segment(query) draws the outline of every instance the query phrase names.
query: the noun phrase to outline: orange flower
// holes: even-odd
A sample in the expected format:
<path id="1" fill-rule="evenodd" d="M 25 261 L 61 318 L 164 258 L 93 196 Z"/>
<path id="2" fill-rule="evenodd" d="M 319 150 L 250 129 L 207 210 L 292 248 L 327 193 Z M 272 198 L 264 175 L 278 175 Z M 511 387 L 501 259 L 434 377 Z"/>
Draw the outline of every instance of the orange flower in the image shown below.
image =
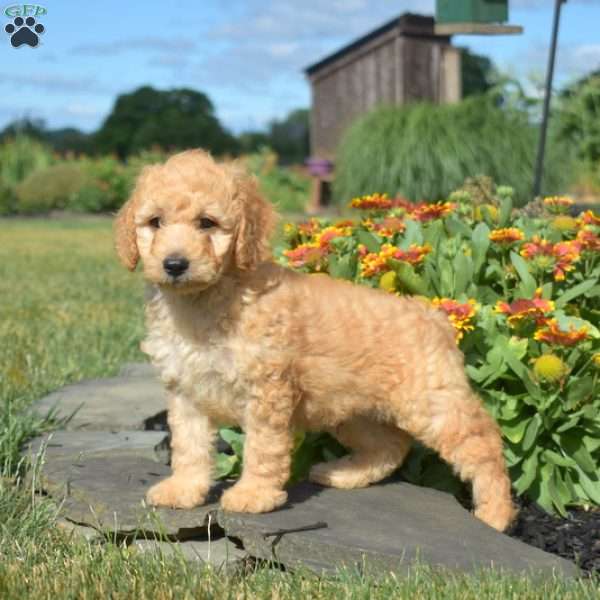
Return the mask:
<path id="1" fill-rule="evenodd" d="M 553 253 L 556 259 L 556 263 L 553 272 L 555 280 L 560 281 L 564 280 L 566 272 L 571 271 L 575 268 L 572 263 L 580 259 L 581 245 L 578 241 L 566 241 L 554 244 Z"/>
<path id="2" fill-rule="evenodd" d="M 589 210 L 584 212 L 579 216 L 583 224 L 588 225 L 593 225 L 600 226 L 600 217 L 595 214 L 592 210 Z"/>
<path id="3" fill-rule="evenodd" d="M 489 235 L 489 239 L 494 242 L 501 244 L 509 244 L 514 243 L 520 241 L 524 239 L 524 233 L 520 230 L 516 228 L 504 228 L 491 231 Z"/>
<path id="4" fill-rule="evenodd" d="M 318 220 L 313 217 L 308 222 L 302 223 L 298 225 L 298 230 L 300 234 L 306 237 L 309 237 L 316 233 L 320 230 L 321 226 Z"/>
<path id="5" fill-rule="evenodd" d="M 584 340 L 588 337 L 588 328 L 584 326 L 576 330 L 572 325 L 568 332 L 562 331 L 559 327 L 556 319 L 550 319 L 543 328 L 539 329 L 535 332 L 534 337 L 537 341 L 545 342 L 549 344 L 568 346 L 572 346 Z"/>
<path id="6" fill-rule="evenodd" d="M 423 261 L 424 257 L 431 251 L 430 245 L 419 246 L 413 243 L 408 250 L 402 250 L 390 244 L 383 244 L 380 249 L 379 253 L 369 253 L 364 256 L 361 261 L 361 275 L 364 277 L 370 277 L 374 275 L 390 269 L 388 262 L 391 259 L 407 262 L 413 266 Z"/>
<path id="7" fill-rule="evenodd" d="M 553 196 L 544 198 L 543 203 L 548 208 L 550 212 L 555 213 L 563 213 L 567 212 L 574 202 L 571 198 L 564 196 Z"/>
<path id="8" fill-rule="evenodd" d="M 574 269 L 573 262 L 579 260 L 582 246 L 580 242 L 576 241 L 567 241 L 554 244 L 535 235 L 531 241 L 524 244 L 520 252 L 523 257 L 533 261 L 538 268 L 544 269 L 552 266 L 555 281 L 561 281 L 565 279 L 566 272 L 570 271 Z"/>
<path id="9" fill-rule="evenodd" d="M 314 236 L 314 244 L 320 247 L 324 247 L 329 248 L 330 246 L 329 242 L 333 239 L 337 237 L 341 237 L 351 235 L 352 229 L 349 227 L 343 227 L 343 228 L 332 226 L 328 226 Z"/>
<path id="10" fill-rule="evenodd" d="M 354 198 L 349 205 L 350 207 L 365 210 L 383 210 L 390 209 L 393 205 L 393 201 L 389 198 L 387 194 L 376 194 L 366 195 Z"/>
<path id="11" fill-rule="evenodd" d="M 544 325 L 547 321 L 546 314 L 552 312 L 556 306 L 552 301 L 543 299 L 536 294 L 536 297 L 532 299 L 518 299 L 509 304 L 502 301 L 498 301 L 494 309 L 495 313 L 508 315 L 507 321 L 511 326 L 515 326 L 524 320 L 530 318 L 534 319 L 537 325 Z"/>
<path id="12" fill-rule="evenodd" d="M 541 255 L 552 256 L 553 246 L 551 242 L 542 239 L 537 235 L 532 238 L 531 242 L 524 243 L 520 253 L 525 258 L 530 259 Z"/>
<path id="13" fill-rule="evenodd" d="M 320 270 L 322 266 L 322 262 L 328 251 L 326 247 L 320 247 L 311 243 L 309 244 L 302 244 L 291 250 L 286 250 L 282 253 L 287 257 L 290 267 L 297 268 L 305 266 L 314 266 L 316 270 Z"/>
<path id="14" fill-rule="evenodd" d="M 600 251 L 600 238 L 595 233 L 590 230 L 586 229 L 582 229 L 577 233 L 576 240 L 581 246 L 582 250 L 596 251 Z"/>
<path id="15" fill-rule="evenodd" d="M 453 203 L 447 202 L 443 203 L 439 202 L 438 203 L 424 204 L 416 205 L 414 209 L 410 212 L 411 218 L 421 222 L 427 222 L 434 219 L 445 217 L 457 207 L 457 205 Z"/>
<path id="16" fill-rule="evenodd" d="M 363 226 L 370 231 L 373 231 L 384 237 L 392 237 L 396 233 L 401 233 L 406 229 L 402 219 L 394 216 L 388 216 L 381 222 L 375 222 L 371 219 L 364 219 L 362 222 Z"/>
<path id="17" fill-rule="evenodd" d="M 448 298 L 433 298 L 431 302 L 433 306 L 444 311 L 453 325 L 456 331 L 457 342 L 463 338 L 465 331 L 470 331 L 474 329 L 472 320 L 476 313 L 476 302 L 473 298 L 464 303 L 460 303 L 455 300 Z"/>

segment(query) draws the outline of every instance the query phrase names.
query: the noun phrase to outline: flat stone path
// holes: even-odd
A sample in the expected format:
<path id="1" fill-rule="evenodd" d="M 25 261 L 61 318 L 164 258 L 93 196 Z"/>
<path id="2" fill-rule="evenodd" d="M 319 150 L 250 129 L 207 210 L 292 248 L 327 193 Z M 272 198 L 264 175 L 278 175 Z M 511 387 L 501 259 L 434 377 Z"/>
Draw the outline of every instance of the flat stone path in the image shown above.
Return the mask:
<path id="1" fill-rule="evenodd" d="M 218 503 L 220 492 L 231 483 L 216 483 L 206 505 L 192 510 L 155 509 L 144 505 L 146 489 L 171 472 L 164 449 L 166 432 L 154 430 L 165 405 L 161 387 L 149 366 L 130 365 L 116 378 L 74 384 L 41 400 L 37 410 L 43 415 L 58 402 L 58 414 L 67 415 L 78 402 L 81 408 L 68 423 L 69 430 L 55 432 L 30 442 L 27 451 L 34 461 L 42 461 L 36 472 L 36 485 L 61 505 L 62 526 L 90 538 L 96 532 L 104 539 L 127 540 L 133 550 L 143 552 L 180 553 L 191 560 L 209 561 L 219 565 L 232 565 L 249 556 L 272 560 L 293 568 L 301 564 L 322 573 L 346 566 L 373 573 L 402 573 L 415 561 L 467 572 L 490 566 L 520 574 L 531 571 L 556 572 L 571 576 L 578 572 L 574 564 L 499 533 L 473 517 L 448 494 L 391 479 L 361 490 L 337 490 L 303 482 L 291 488 L 287 505 L 269 514 L 255 515 L 221 512 Z"/>

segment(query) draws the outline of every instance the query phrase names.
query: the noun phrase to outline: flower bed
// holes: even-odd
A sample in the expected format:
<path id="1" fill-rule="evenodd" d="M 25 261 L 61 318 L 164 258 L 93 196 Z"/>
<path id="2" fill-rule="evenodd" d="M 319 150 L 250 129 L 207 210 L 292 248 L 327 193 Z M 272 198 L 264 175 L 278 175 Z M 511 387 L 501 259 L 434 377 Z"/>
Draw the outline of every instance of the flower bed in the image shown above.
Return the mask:
<path id="1" fill-rule="evenodd" d="M 305 223 L 285 225 L 285 245 L 277 250 L 280 262 L 306 273 L 324 273 L 399 295 L 412 293 L 444 311 L 456 329 L 456 340 L 465 354 L 467 374 L 503 430 L 506 457 L 515 492 L 549 511 L 566 515 L 567 506 L 600 505 L 600 383 L 600 334 L 596 326 L 600 321 L 600 217 L 589 210 L 575 218 L 567 215 L 572 203 L 569 198 L 545 198 L 541 215 L 530 218 L 525 211 L 512 211 L 512 189 L 498 186 L 482 203 L 466 189 L 453 193 L 447 203 L 414 203 L 380 194 L 358 197 L 349 204 L 360 213 L 357 219 L 331 222 L 314 218 Z M 448 468 L 431 451 L 417 446 L 401 470 L 407 480 L 460 493 L 462 488 Z M 329 445 L 319 437 L 298 444 L 297 459 L 304 463 L 323 456 Z"/>

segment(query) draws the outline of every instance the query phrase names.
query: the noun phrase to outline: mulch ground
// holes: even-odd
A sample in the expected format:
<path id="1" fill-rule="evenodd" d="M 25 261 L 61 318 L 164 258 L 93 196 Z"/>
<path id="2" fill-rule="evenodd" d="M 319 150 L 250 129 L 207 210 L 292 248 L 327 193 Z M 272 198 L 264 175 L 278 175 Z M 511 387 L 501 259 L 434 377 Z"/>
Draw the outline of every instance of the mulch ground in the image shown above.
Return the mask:
<path id="1" fill-rule="evenodd" d="M 596 509 L 586 511 L 582 509 L 569 510 L 567 518 L 549 515 L 532 502 L 517 499 L 520 510 L 517 520 L 507 533 L 511 536 L 531 545 L 574 562 L 587 572 L 600 574 L 600 510 Z"/>

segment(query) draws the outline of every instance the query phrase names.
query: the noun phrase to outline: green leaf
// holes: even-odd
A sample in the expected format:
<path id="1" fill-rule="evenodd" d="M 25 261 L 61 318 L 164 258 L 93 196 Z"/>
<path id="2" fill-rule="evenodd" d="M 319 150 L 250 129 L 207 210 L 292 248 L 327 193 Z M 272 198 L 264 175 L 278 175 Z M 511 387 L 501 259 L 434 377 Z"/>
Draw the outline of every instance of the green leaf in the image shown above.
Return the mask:
<path id="1" fill-rule="evenodd" d="M 566 291 L 555 300 L 555 305 L 558 309 L 564 307 L 567 303 L 588 291 L 596 284 L 596 280 L 587 280 L 571 288 Z"/>
<path id="2" fill-rule="evenodd" d="M 543 455 L 547 462 L 549 462 L 558 466 L 567 467 L 573 467 L 573 461 L 565 457 L 550 449 L 545 449 Z"/>
<path id="3" fill-rule="evenodd" d="M 582 440 L 588 452 L 592 453 L 596 451 L 600 446 L 600 437 L 592 437 L 587 435 L 582 437 Z"/>
<path id="4" fill-rule="evenodd" d="M 507 227 L 509 223 L 513 207 L 512 196 L 505 196 L 501 202 L 499 214 L 499 227 L 502 228 Z"/>
<path id="5" fill-rule="evenodd" d="M 535 414 L 531 420 L 528 425 L 523 439 L 522 446 L 523 450 L 528 451 L 532 447 L 536 440 L 539 429 L 542 422 L 541 416 L 539 414 Z"/>
<path id="6" fill-rule="evenodd" d="M 580 404 L 592 398 L 595 390 L 595 383 L 594 378 L 590 375 L 577 379 L 573 378 L 569 384 L 566 391 L 568 408 L 575 408 Z"/>
<path id="7" fill-rule="evenodd" d="M 459 251 L 456 256 L 453 262 L 454 274 L 454 293 L 453 297 L 457 297 L 465 292 L 467 286 L 471 281 L 473 274 L 473 267 L 471 259 L 461 251 Z"/>
<path id="8" fill-rule="evenodd" d="M 461 220 L 453 216 L 451 216 L 445 219 L 445 225 L 446 229 L 451 236 L 455 236 L 460 235 L 469 239 L 471 239 L 472 235 L 471 229 Z"/>
<path id="9" fill-rule="evenodd" d="M 357 229 L 357 235 L 358 241 L 366 247 L 368 251 L 374 253 L 378 253 L 382 244 L 382 239 L 370 232 L 363 229 Z"/>
<path id="10" fill-rule="evenodd" d="M 215 477 L 219 479 L 234 475 L 240 462 L 239 456 L 234 455 L 230 455 L 223 453 L 218 453 L 215 462 Z"/>
<path id="11" fill-rule="evenodd" d="M 579 467 L 584 471 L 588 473 L 596 473 L 599 467 L 595 462 L 582 440 L 583 436 L 581 430 L 568 430 L 559 435 L 553 434 L 553 439 L 559 443 L 564 452 L 568 455 L 572 457 Z"/>
<path id="12" fill-rule="evenodd" d="M 356 273 L 356 261 L 350 254 L 340 255 L 333 254 L 329 256 L 328 263 L 328 273 L 335 278 L 349 280 L 353 280 Z"/>
<path id="13" fill-rule="evenodd" d="M 245 436 L 244 434 L 233 429 L 227 428 L 223 428 L 219 430 L 220 437 L 227 443 L 228 443 L 236 455 L 240 457 L 243 455 L 243 448 Z"/>
<path id="14" fill-rule="evenodd" d="M 539 464 L 539 460 L 540 448 L 536 448 L 533 453 L 526 458 L 521 465 L 522 473 L 520 477 L 514 482 L 514 486 L 517 493 L 521 494 L 530 488 L 537 476 Z"/>
<path id="15" fill-rule="evenodd" d="M 501 423 L 501 427 L 503 435 L 510 441 L 515 444 L 520 443 L 523 438 L 526 429 L 530 421 L 529 419 L 525 419 L 518 417 L 514 423 L 509 423 L 505 422 Z"/>
<path id="16" fill-rule="evenodd" d="M 530 272 L 527 264 L 521 256 L 514 252 L 510 252 L 511 261 L 517 272 L 518 273 L 522 283 L 522 288 L 526 297 L 533 297 L 537 286 L 535 280 Z"/>
<path id="17" fill-rule="evenodd" d="M 473 268 L 475 274 L 479 274 L 482 267 L 485 262 L 488 249 L 490 245 L 489 235 L 490 233 L 490 228 L 484 223 L 479 223 L 474 229 L 472 233 L 473 257 Z"/>
<path id="18" fill-rule="evenodd" d="M 557 484 L 557 469 L 550 467 L 553 469 L 551 478 L 547 482 L 548 493 L 551 499 L 554 506 L 557 510 L 561 516 L 566 517 L 567 515 L 566 509 Z"/>
<path id="19" fill-rule="evenodd" d="M 588 476 L 580 467 L 576 466 L 577 474 L 578 472 L 579 482 L 581 486 L 590 500 L 595 504 L 600 505 L 600 483 L 597 478 L 597 476 L 593 479 Z"/>
<path id="20" fill-rule="evenodd" d="M 428 296 L 431 295 L 430 290 L 425 280 L 418 275 L 410 264 L 392 259 L 387 262 L 396 272 L 397 276 L 397 281 L 401 288 L 412 294 Z"/>
<path id="21" fill-rule="evenodd" d="M 419 222 L 412 219 L 407 219 L 404 221 L 405 225 L 405 230 L 403 236 L 403 240 L 401 246 L 403 249 L 407 249 L 412 244 L 422 245 L 424 240 L 423 232 L 421 224 Z"/>

